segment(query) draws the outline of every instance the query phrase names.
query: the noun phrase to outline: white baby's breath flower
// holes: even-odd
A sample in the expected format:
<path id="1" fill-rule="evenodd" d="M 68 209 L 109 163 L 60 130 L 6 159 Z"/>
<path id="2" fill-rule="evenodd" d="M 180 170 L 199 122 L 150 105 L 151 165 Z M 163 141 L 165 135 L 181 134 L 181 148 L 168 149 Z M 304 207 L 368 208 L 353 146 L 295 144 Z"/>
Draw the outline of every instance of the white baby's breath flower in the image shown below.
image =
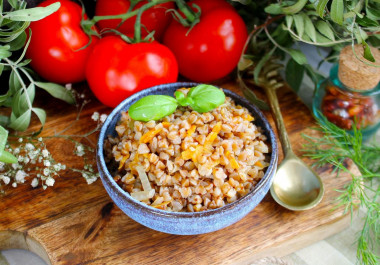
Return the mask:
<path id="1" fill-rule="evenodd" d="M 97 180 L 97 177 L 95 176 L 89 176 L 91 177 L 87 177 L 86 180 L 88 185 L 92 184 L 93 183 Z"/>
<path id="2" fill-rule="evenodd" d="M 104 123 L 107 118 L 107 115 L 106 114 L 102 114 L 100 117 L 100 122 L 103 123 Z"/>
<path id="3" fill-rule="evenodd" d="M 15 182 L 13 182 L 12 185 L 13 188 L 16 188 L 17 187 L 17 183 Z"/>
<path id="4" fill-rule="evenodd" d="M 66 85 L 65 83 L 65 88 L 70 91 L 72 88 L 72 84 L 71 83 L 67 83 Z"/>
<path id="5" fill-rule="evenodd" d="M 43 149 L 45 150 L 42 150 L 42 156 L 45 158 L 49 156 L 49 151 L 47 149 Z"/>
<path id="6" fill-rule="evenodd" d="M 94 121 L 98 121 L 99 120 L 99 116 L 100 116 L 98 112 L 94 112 L 91 117 Z"/>
<path id="7" fill-rule="evenodd" d="M 20 149 L 19 148 L 15 148 L 13 152 L 15 154 L 19 154 L 20 153 Z"/>
<path id="8" fill-rule="evenodd" d="M 31 186 L 34 188 L 38 186 L 38 179 L 36 178 L 34 178 L 31 183 Z"/>
<path id="9" fill-rule="evenodd" d="M 42 136 L 41 138 L 40 136 L 38 139 L 39 142 L 42 142 L 43 140 Z"/>
<path id="10" fill-rule="evenodd" d="M 24 164 L 28 164 L 30 161 L 31 160 L 27 157 L 25 157 L 24 160 Z"/>
<path id="11" fill-rule="evenodd" d="M 46 185 L 49 186 L 53 186 L 55 182 L 55 181 L 52 177 L 48 177 L 45 182 Z"/>
<path id="12" fill-rule="evenodd" d="M 25 146 L 26 150 L 34 150 L 34 148 L 33 144 L 29 143 L 28 142 Z"/>
<path id="13" fill-rule="evenodd" d="M 44 160 L 43 162 L 44 166 L 49 167 L 50 167 L 51 164 L 49 160 Z"/>
<path id="14" fill-rule="evenodd" d="M 2 162 L 0 162 L 0 171 L 3 171 L 4 170 L 5 163 Z M 0 178 L 1 179 L 1 177 Z M 1 175 L 0 176 L 1 176 Z"/>
<path id="15" fill-rule="evenodd" d="M 49 168 L 44 168 L 43 173 L 45 176 L 49 176 L 50 172 Z"/>
<path id="16" fill-rule="evenodd" d="M 25 182 L 25 178 L 27 175 L 27 173 L 26 172 L 22 170 L 18 170 L 16 173 L 15 178 L 16 182 L 20 183 L 24 183 Z"/>
<path id="17" fill-rule="evenodd" d="M 17 159 L 18 161 L 19 162 L 23 162 L 24 161 L 24 157 L 20 155 L 20 157 L 19 155 Z"/>
<path id="18" fill-rule="evenodd" d="M 23 140 L 24 139 L 20 138 L 19 137 L 18 142 L 22 143 L 20 142 L 23 142 Z"/>
<path id="19" fill-rule="evenodd" d="M 7 185 L 10 183 L 10 178 L 7 176 L 3 176 L 2 181 L 3 179 L 4 184 Z"/>
<path id="20" fill-rule="evenodd" d="M 76 148 L 76 154 L 79 156 L 83 156 L 85 154 L 83 145 L 78 145 Z"/>
<path id="21" fill-rule="evenodd" d="M 11 164 L 12 167 L 15 171 L 18 167 L 18 164 L 12 163 L 14 164 Z"/>

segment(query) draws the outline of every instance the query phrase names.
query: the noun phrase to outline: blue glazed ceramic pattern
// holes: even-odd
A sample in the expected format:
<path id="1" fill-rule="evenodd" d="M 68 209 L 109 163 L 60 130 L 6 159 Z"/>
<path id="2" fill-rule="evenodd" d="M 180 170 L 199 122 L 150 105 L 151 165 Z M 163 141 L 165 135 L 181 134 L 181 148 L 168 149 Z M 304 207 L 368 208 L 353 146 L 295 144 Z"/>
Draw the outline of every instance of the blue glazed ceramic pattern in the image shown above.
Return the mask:
<path id="1" fill-rule="evenodd" d="M 266 119 L 259 109 L 248 102 L 247 100 L 228 90 L 224 90 L 225 94 L 230 97 L 238 104 L 247 108 L 255 118 L 255 124 L 263 129 L 264 133 L 267 137 L 272 150 L 270 158 L 270 164 L 266 171 L 265 175 L 250 193 L 236 201 L 219 208 L 201 212 L 170 212 L 154 208 L 146 205 L 134 199 L 115 182 L 109 171 L 105 162 L 103 150 L 104 146 L 104 141 L 108 135 L 115 135 L 115 127 L 120 118 L 122 111 L 128 110 L 129 106 L 141 98 L 148 95 L 157 94 L 168 95 L 172 96 L 177 89 L 183 87 L 191 87 L 197 85 L 196 83 L 172 83 L 157 86 L 141 91 L 126 99 L 118 106 L 114 109 L 105 122 L 101 130 L 97 146 L 97 163 L 101 179 L 106 190 L 115 203 L 124 213 L 137 222 L 152 229 L 171 234 L 186 235 L 190 235 L 206 233 L 218 230 L 230 225 L 240 220 L 259 204 L 267 193 L 270 187 L 277 167 L 278 151 L 274 132 Z"/>

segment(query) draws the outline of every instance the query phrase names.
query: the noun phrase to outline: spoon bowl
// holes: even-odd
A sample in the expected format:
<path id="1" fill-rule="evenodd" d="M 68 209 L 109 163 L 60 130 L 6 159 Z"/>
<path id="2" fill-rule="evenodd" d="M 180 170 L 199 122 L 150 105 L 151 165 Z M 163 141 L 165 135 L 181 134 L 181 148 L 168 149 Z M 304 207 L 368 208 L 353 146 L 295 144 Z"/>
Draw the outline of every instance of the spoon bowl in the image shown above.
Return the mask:
<path id="1" fill-rule="evenodd" d="M 278 169 L 270 190 L 271 194 L 275 201 L 284 207 L 296 211 L 310 209 L 319 203 L 322 199 L 324 191 L 321 178 L 299 158 L 293 154 L 291 154 L 284 159 Z"/>
<path id="2" fill-rule="evenodd" d="M 270 189 L 272 197 L 282 206 L 290 210 L 298 211 L 310 209 L 318 204 L 322 199 L 324 192 L 323 184 L 321 178 L 308 166 L 299 158 L 294 154 L 289 140 L 281 113 L 275 88 L 264 86 L 264 88 L 268 97 L 273 116 L 279 135 L 280 140 L 284 154 L 284 158 L 279 166 Z"/>

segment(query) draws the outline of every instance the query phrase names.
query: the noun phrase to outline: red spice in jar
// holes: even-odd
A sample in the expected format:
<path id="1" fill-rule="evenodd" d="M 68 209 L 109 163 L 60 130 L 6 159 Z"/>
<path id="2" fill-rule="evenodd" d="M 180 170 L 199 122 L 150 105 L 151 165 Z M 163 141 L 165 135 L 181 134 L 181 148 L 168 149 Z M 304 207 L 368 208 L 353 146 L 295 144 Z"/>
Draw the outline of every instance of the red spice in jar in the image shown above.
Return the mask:
<path id="1" fill-rule="evenodd" d="M 373 125 L 378 120 L 379 111 L 372 97 L 359 95 L 358 93 L 343 92 L 340 89 L 333 85 L 330 84 L 326 86 L 326 93 L 322 100 L 321 108 L 323 113 L 329 121 L 341 128 L 350 130 L 356 120 L 357 128 Z"/>

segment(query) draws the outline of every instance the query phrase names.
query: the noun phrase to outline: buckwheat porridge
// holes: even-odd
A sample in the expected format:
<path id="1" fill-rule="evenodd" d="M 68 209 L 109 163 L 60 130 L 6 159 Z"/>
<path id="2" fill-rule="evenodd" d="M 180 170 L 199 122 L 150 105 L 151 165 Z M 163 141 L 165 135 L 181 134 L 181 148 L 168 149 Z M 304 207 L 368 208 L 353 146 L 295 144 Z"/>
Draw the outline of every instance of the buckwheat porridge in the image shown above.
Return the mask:
<path id="1" fill-rule="evenodd" d="M 227 96 L 225 103 L 213 110 L 202 114 L 185 107 L 180 107 L 172 114 L 157 121 L 140 122 L 132 120 L 127 112 L 123 112 L 120 120 L 116 128 L 117 136 L 108 138 L 105 143 L 107 160 L 116 163 L 117 170 L 114 176 L 115 181 L 134 198 L 155 208 L 172 211 L 201 211 L 221 207 L 228 203 L 233 202 L 245 195 L 257 184 L 264 175 L 265 169 L 269 164 L 265 156 L 271 151 L 266 143 L 266 137 L 254 123 L 254 119 L 246 108 L 237 105 Z M 185 95 L 188 90 L 180 89 Z"/>

